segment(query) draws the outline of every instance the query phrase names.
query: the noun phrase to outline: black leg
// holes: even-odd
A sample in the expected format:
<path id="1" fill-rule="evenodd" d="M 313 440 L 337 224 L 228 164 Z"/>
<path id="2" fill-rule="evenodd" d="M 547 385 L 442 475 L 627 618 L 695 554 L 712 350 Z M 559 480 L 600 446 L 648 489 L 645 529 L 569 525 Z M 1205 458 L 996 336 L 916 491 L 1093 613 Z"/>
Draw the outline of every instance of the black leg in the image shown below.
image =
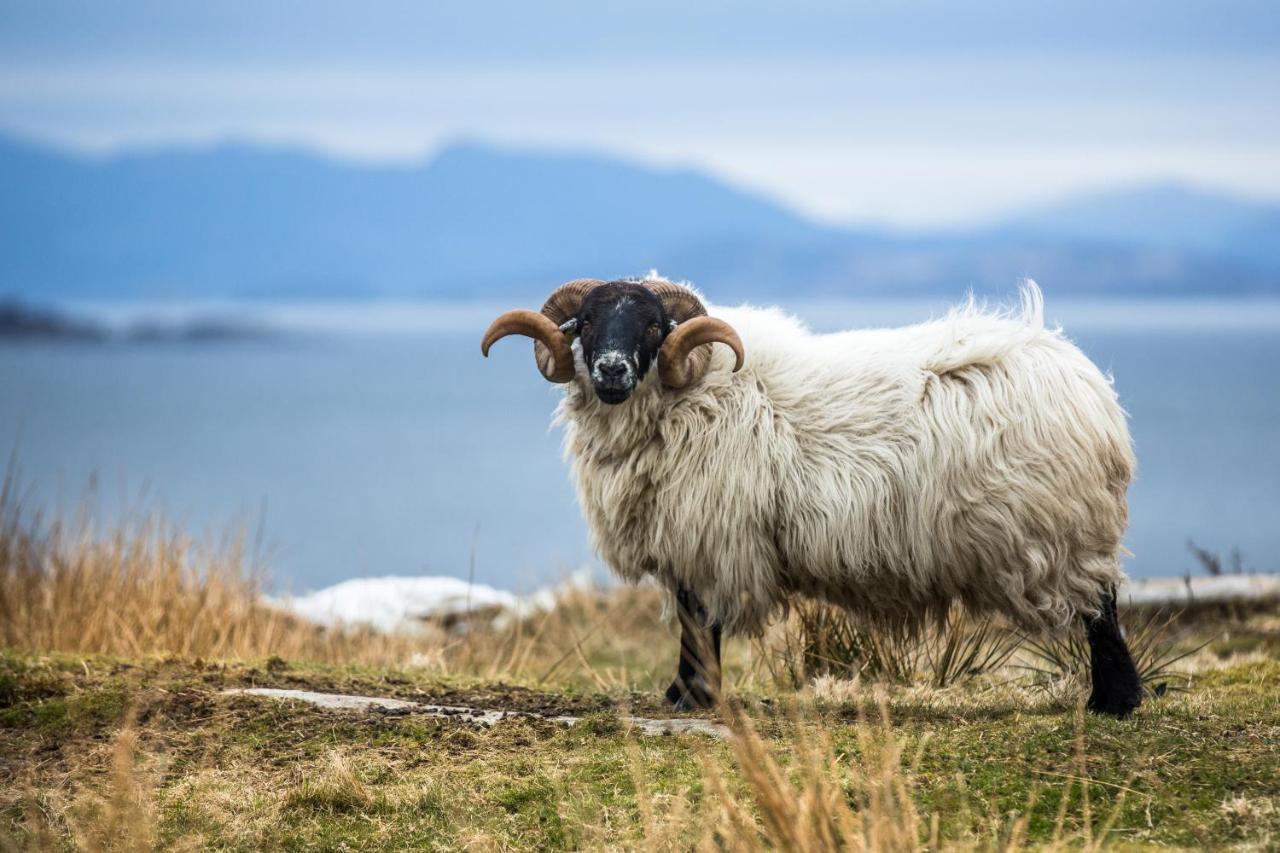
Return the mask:
<path id="1" fill-rule="evenodd" d="M 1085 620 L 1090 652 L 1092 691 L 1087 704 L 1090 711 L 1120 718 L 1128 717 L 1140 704 L 1142 699 L 1142 687 L 1136 667 L 1121 632 L 1117 616 L 1115 590 L 1110 588 L 1104 595 L 1099 615 Z"/>
<path id="2" fill-rule="evenodd" d="M 714 707 L 719 697 L 721 685 L 721 669 L 720 662 L 722 629 L 719 623 L 707 624 L 707 614 L 704 606 L 694 593 L 680 585 L 676 591 L 677 613 L 681 627 L 681 641 L 677 677 L 666 692 L 666 699 L 679 711 Z"/>

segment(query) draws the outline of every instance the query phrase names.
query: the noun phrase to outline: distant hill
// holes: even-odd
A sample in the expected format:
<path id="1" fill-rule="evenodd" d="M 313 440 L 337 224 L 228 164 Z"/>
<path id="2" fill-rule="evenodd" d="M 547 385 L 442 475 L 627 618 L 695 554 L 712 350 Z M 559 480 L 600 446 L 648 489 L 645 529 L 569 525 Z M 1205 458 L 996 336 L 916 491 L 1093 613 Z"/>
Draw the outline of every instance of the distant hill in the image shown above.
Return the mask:
<path id="1" fill-rule="evenodd" d="M 1228 195 L 1175 184 L 1159 184 L 1078 196 L 1011 218 L 1002 228 L 1007 236 L 1047 237 L 1099 244 L 1150 248 L 1235 259 L 1271 270 L 1280 270 L 1280 205 L 1244 200 Z"/>
<path id="2" fill-rule="evenodd" d="M 45 340 L 98 341 L 106 339 L 106 332 L 100 325 L 88 320 L 68 317 L 56 311 L 29 307 L 11 299 L 2 299 L 0 303 L 0 343 L 9 340 Z"/>
<path id="3" fill-rule="evenodd" d="M 690 172 L 649 170 L 593 156 L 513 152 L 457 145 L 418 168 L 368 167 L 334 162 L 303 152 L 238 145 L 192 150 L 139 153 L 103 160 L 85 160 L 4 140 L 0 146 L 0 234 L 0 288 L 65 296 L 350 295 L 455 295 L 586 274 L 619 275 L 644 269 L 672 247 L 727 238 L 808 238 L 821 230 L 777 205 Z"/>
<path id="4" fill-rule="evenodd" d="M 211 315 L 175 320 L 136 320 L 131 322 L 108 324 L 94 318 L 43 307 L 28 305 L 12 298 L 1 298 L 0 303 L 0 344 L 16 340 L 135 343 L 204 343 L 228 340 L 256 340 L 276 336 L 276 331 L 251 320 L 234 317 Z"/>
<path id="5" fill-rule="evenodd" d="M 186 149 L 157 149 L 94 160 L 0 136 L 0 292 L 34 299 L 174 297 L 452 297 L 539 293 L 553 282 L 583 275 L 611 277 L 654 269 L 693 280 L 722 298 L 804 295 L 899 295 L 1009 289 L 1020 276 L 1034 276 L 1054 292 L 1104 295 L 1280 292 L 1280 266 L 1275 259 L 1280 209 L 1169 188 L 1150 188 L 1079 199 L 966 234 L 895 234 L 823 227 L 772 201 L 692 171 L 654 169 L 596 155 L 508 150 L 472 144 L 451 146 L 420 166 L 376 167 L 333 161 L 305 151 L 242 144 Z"/>

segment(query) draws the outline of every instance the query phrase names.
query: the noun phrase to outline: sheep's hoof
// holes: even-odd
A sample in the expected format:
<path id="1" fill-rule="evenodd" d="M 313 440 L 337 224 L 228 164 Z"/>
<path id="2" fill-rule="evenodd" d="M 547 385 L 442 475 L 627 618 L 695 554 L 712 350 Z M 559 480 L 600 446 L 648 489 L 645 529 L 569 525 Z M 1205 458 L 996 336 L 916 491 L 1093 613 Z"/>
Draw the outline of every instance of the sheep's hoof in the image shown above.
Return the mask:
<path id="1" fill-rule="evenodd" d="M 1117 693 L 1101 693 L 1096 690 L 1090 696 L 1087 705 L 1088 710 L 1094 713 L 1113 717 L 1119 719 L 1124 719 L 1130 716 L 1141 703 L 1141 691 L 1134 693 L 1127 692 Z"/>
<path id="2" fill-rule="evenodd" d="M 687 681 L 678 677 L 666 691 L 665 697 L 676 712 L 685 712 L 715 708 L 716 702 L 716 695 L 704 679 L 699 676 L 695 676 Z"/>

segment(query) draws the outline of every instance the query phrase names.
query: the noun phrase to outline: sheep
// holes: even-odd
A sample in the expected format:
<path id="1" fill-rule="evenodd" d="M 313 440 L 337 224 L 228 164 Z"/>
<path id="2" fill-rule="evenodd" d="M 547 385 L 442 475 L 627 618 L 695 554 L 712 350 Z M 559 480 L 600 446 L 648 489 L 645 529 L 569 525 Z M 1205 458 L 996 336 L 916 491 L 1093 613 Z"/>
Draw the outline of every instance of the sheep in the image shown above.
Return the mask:
<path id="1" fill-rule="evenodd" d="M 1117 621 L 1115 599 L 1127 513 L 1126 492 L 1135 464 L 1125 417 L 1110 380 L 1058 330 L 1045 328 L 1041 293 L 1033 281 L 1024 285 L 1020 312 L 991 312 L 970 301 L 939 319 L 909 327 L 816 334 L 778 308 L 716 308 L 714 319 L 692 287 L 652 278 L 611 281 L 579 279 L 557 288 L 540 312 L 514 310 L 496 319 L 482 339 L 482 353 L 510 333 L 534 338 L 535 361 L 544 377 L 565 387 L 556 418 L 566 429 L 565 448 L 594 548 L 617 575 L 630 582 L 652 577 L 673 593 L 682 630 L 680 661 L 667 697 L 679 710 L 713 706 L 720 692 L 721 633 L 757 634 L 798 595 L 828 601 L 877 624 L 918 627 L 960 601 L 972 612 L 999 612 L 1024 631 L 1062 631 L 1082 619 L 1091 649 L 1091 710 L 1124 718 L 1141 703 L 1141 683 Z"/>

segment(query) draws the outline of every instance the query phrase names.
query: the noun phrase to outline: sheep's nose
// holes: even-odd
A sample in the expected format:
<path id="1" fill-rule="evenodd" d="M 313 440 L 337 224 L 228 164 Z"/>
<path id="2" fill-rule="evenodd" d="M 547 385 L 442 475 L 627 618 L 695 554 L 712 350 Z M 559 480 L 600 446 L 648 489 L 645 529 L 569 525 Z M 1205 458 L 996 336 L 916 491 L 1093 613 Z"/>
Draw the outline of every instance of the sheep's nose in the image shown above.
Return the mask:
<path id="1" fill-rule="evenodd" d="M 622 379 L 627 375 L 628 369 L 624 361 L 610 361 L 599 364 L 599 369 L 601 376 L 608 379 Z"/>

